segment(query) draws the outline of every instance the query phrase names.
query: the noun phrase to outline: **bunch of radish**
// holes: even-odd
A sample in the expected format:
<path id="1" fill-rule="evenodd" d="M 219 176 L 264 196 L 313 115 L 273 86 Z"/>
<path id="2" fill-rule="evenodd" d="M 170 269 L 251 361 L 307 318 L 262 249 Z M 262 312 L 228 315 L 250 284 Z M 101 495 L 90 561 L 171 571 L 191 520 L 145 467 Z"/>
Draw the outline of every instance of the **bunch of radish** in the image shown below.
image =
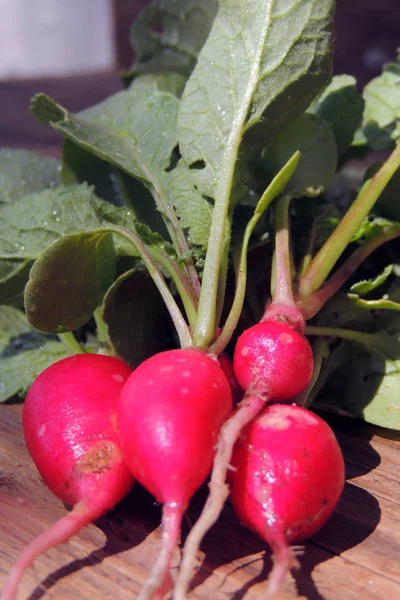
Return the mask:
<path id="1" fill-rule="evenodd" d="M 208 528 L 215 522 L 231 488 L 234 505 L 241 520 L 258 533 L 270 544 L 275 556 L 275 565 L 270 581 L 270 591 L 276 591 L 285 573 L 294 564 L 288 544 L 306 538 L 317 530 L 333 511 L 344 484 L 343 459 L 333 434 L 324 421 L 296 405 L 281 405 L 276 402 L 292 401 L 310 382 L 313 372 L 313 352 L 303 333 L 304 320 L 294 301 L 285 263 L 288 246 L 278 238 L 276 245 L 276 283 L 272 302 L 261 321 L 244 332 L 236 344 L 233 365 L 218 349 L 226 340 L 226 330 L 219 333 L 212 348 L 200 349 L 193 343 L 184 348 L 161 352 L 147 359 L 133 371 L 119 359 L 100 355 L 80 354 L 56 363 L 41 374 L 32 385 L 25 403 L 23 425 L 29 451 L 47 485 L 63 501 L 74 506 L 73 510 L 23 551 L 12 571 L 0 600 L 12 600 L 22 573 L 40 553 L 63 541 L 118 502 L 127 492 L 134 480 L 139 481 L 163 506 L 162 522 L 163 534 L 159 556 L 139 596 L 140 600 L 160 599 L 172 589 L 173 583 L 170 571 L 172 555 L 179 541 L 181 522 L 191 497 L 211 472 L 210 495 L 203 512 L 186 541 L 181 566 L 174 590 L 174 599 L 185 599 L 199 545 Z M 233 414 L 232 389 L 236 395 L 241 388 L 244 395 Z M 58 441 L 59 455 L 53 455 L 55 437 Z"/>
<path id="2" fill-rule="evenodd" d="M 57 361 L 41 373 L 33 383 L 26 398 L 23 410 L 23 429 L 28 450 L 41 476 L 50 490 L 65 503 L 73 506 L 72 510 L 34 540 L 22 551 L 11 571 L 1 595 L 1 600 L 10 600 L 15 597 L 18 584 L 25 571 L 38 556 L 57 545 L 65 542 L 82 528 L 118 503 L 129 491 L 134 481 L 122 457 L 116 422 L 117 401 L 124 384 L 133 371 L 122 361 L 112 357 L 94 354 L 80 354 Z"/>
<path id="3" fill-rule="evenodd" d="M 314 83 L 314 56 L 310 69 L 283 87 L 286 93 L 305 76 L 305 85 L 315 85 L 305 97 L 303 110 L 287 94 L 288 122 L 264 150 L 252 146 L 250 130 L 257 118 L 265 125 L 276 118 L 266 118 L 258 103 L 268 86 L 260 72 L 263 51 L 253 51 L 256 67 L 240 69 L 248 84 L 243 93 L 233 77 L 227 94 L 233 101 L 231 120 L 217 104 L 211 133 L 201 126 L 213 107 L 203 105 L 221 94 L 204 92 L 201 57 L 181 99 L 171 95 L 167 99 L 179 114 L 172 141 L 163 130 L 156 156 L 166 147 L 167 161 L 148 155 L 146 147 L 121 125 L 124 178 L 130 172 L 134 153 L 138 177 L 152 192 L 170 240 L 136 222 L 129 230 L 127 213 L 105 209 L 103 221 L 92 230 L 65 235 L 49 246 L 33 265 L 25 295 L 26 312 L 32 325 L 49 333 L 67 332 L 76 341 L 73 332 L 94 315 L 106 351 L 113 355 L 82 353 L 63 360 L 43 371 L 31 386 L 24 406 L 23 427 L 29 453 L 50 490 L 73 509 L 23 550 L 10 574 L 0 600 L 13 600 L 21 575 L 37 556 L 63 541 L 116 504 L 137 480 L 162 504 L 162 538 L 158 556 L 138 600 L 159 600 L 172 593 L 174 600 L 185 600 L 201 543 L 209 528 L 215 523 L 229 494 L 240 521 L 261 536 L 271 548 L 274 562 L 266 593 L 273 596 L 296 561 L 289 544 L 302 542 L 316 532 L 332 514 L 343 490 L 345 477 L 342 453 L 330 427 L 304 405 L 320 369 L 307 336 L 306 322 L 334 295 L 369 253 L 390 238 L 382 236 L 348 259 L 330 275 L 355 233 L 400 164 L 400 145 L 361 192 L 338 226 L 315 255 L 313 243 L 302 265 L 296 265 L 292 254 L 290 210 L 292 199 L 320 193 L 333 177 L 337 164 L 336 140 L 331 127 L 316 115 L 293 116 L 304 111 L 325 82 Z M 131 341 L 116 313 L 132 291 L 129 283 L 146 268 L 164 302 L 175 330 L 168 341 L 179 340 L 176 346 L 129 365 Z M 273 250 L 269 299 L 236 341 L 232 363 L 225 353 L 243 316 L 247 286 L 248 246 L 262 215 L 272 206 L 274 219 Z M 265 159 L 273 171 L 264 177 L 268 186 L 259 199 L 237 245 L 233 249 L 231 233 L 239 192 L 244 194 L 249 166 L 242 162 L 242 150 Z M 184 191 L 212 214 L 206 249 L 199 261 L 186 222 L 175 206 L 184 177 Z M 90 117 L 82 127 L 52 100 L 39 96 L 33 104 L 42 119 L 62 119 L 60 129 L 87 152 L 92 133 Z M 202 513 L 186 539 L 177 577 L 171 575 L 171 559 L 179 542 L 182 519 L 192 496 L 210 475 L 209 494 Z M 108 123 L 122 121 L 113 111 L 113 100 L 93 127 L 102 144 L 97 157 L 116 165 L 118 137 L 108 142 Z M 242 29 L 222 26 L 217 20 L 236 10 L 241 19 L 248 9 L 256 23 L 255 2 L 221 3 L 210 40 Z M 48 319 L 48 289 L 55 298 L 68 291 L 63 313 Z M 126 251 L 126 264 L 141 264 L 116 278 L 118 251 Z M 145 107 L 157 109 L 157 121 L 163 121 L 163 102 L 154 103 L 143 93 Z M 88 280 L 74 281 L 75 272 L 69 266 L 84 263 Z M 154 114 L 140 125 L 140 130 L 153 136 Z M 236 32 L 230 52 L 241 51 L 253 38 L 248 34 L 246 44 L 238 43 Z M 87 296 L 75 305 L 69 299 L 86 285 Z M 227 299 L 228 272 L 236 282 L 231 300 Z M 307 43 L 324 36 L 306 32 Z M 152 168 L 162 169 L 161 179 L 153 178 Z M 216 137 L 213 124 L 220 121 L 221 129 Z M 276 23 L 284 18 L 274 6 Z M 328 152 L 319 169 L 320 152 Z M 300 2 L 303 11 L 315 3 Z M 220 76 L 207 80 L 212 87 Z M 235 102 L 239 94 L 245 104 Z"/>

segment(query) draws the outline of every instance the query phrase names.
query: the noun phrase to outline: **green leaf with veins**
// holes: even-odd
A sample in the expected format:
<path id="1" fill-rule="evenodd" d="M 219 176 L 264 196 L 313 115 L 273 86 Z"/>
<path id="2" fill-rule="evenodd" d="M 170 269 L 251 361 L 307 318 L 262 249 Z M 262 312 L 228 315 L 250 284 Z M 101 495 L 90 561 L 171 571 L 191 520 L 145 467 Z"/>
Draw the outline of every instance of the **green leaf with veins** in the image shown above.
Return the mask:
<path id="1" fill-rule="evenodd" d="M 3 304 L 8 303 L 20 305 L 24 287 L 28 279 L 29 270 L 33 262 L 49 245 L 62 236 L 76 231 L 99 227 L 101 222 L 96 212 L 93 190 L 84 185 L 64 187 L 50 188 L 20 199 L 14 203 L 0 205 L 0 299 Z"/>
<path id="2" fill-rule="evenodd" d="M 367 422 L 383 427 L 400 430 L 400 404 L 398 391 L 400 383 L 400 361 L 380 361 L 370 356 L 365 355 L 358 358 L 353 364 L 350 385 L 346 388 L 343 403 L 346 409 L 356 416 L 360 416 Z"/>
<path id="3" fill-rule="evenodd" d="M 94 187 L 97 195 L 116 206 L 123 206 L 128 204 L 125 195 L 125 191 L 118 179 L 112 171 L 117 168 L 105 161 L 99 158 L 89 151 L 82 148 L 70 140 L 65 138 L 63 146 L 62 167 L 62 172 L 61 172 L 63 184 L 70 185 L 84 183 Z"/>
<path id="4" fill-rule="evenodd" d="M 63 344 L 49 336 L 38 332 L 32 328 L 23 312 L 9 306 L 0 306 L 0 403 L 16 395 L 23 396 L 34 379 L 42 370 L 57 360 L 67 356 L 67 352 Z"/>
<path id="5" fill-rule="evenodd" d="M 153 248 L 160 251 L 171 258 L 176 259 L 177 257 L 175 250 L 172 245 L 163 238 L 159 233 L 151 231 L 151 230 L 148 226 L 141 223 L 137 223 L 134 229 L 137 234 L 145 245 L 149 248 Z"/>
<path id="6" fill-rule="evenodd" d="M 332 58 L 331 29 L 334 5 L 334 0 L 221 0 L 212 28 L 183 93 L 178 115 L 179 146 L 183 162 L 191 172 L 192 184 L 202 196 L 215 200 L 208 247 L 204 268 L 197 321 L 194 332 L 194 342 L 200 347 L 205 347 L 212 342 L 217 326 L 217 297 L 223 298 L 229 245 L 231 215 L 234 204 L 244 195 L 249 171 L 250 158 L 258 154 L 271 134 L 304 111 L 329 78 Z"/>
<path id="7" fill-rule="evenodd" d="M 389 227 L 398 225 L 400 232 L 400 224 L 378 216 L 369 215 L 360 225 L 357 230 L 353 235 L 352 242 L 365 242 L 381 235 L 384 230 Z"/>
<path id="8" fill-rule="evenodd" d="M 136 60 L 130 71 L 124 74 L 124 78 L 128 81 L 139 74 L 168 71 L 175 71 L 188 77 L 195 64 L 197 56 L 207 37 L 217 10 L 217 0 L 153 0 L 144 9 L 131 28 L 131 44 L 136 56 Z"/>
<path id="9" fill-rule="evenodd" d="M 103 230 L 93 230 L 67 235 L 53 243 L 34 263 L 25 291 L 25 307 L 27 316 L 31 324 L 40 331 L 51 332 L 73 331 L 87 323 L 94 311 L 101 303 L 105 293 L 114 280 L 116 272 L 116 258 L 112 234 Z"/>
<path id="10" fill-rule="evenodd" d="M 0 262 L 0 303 L 18 308 L 23 308 L 23 292 L 29 276 L 29 272 L 33 262 L 29 260 L 9 259 L 2 259 Z"/>
<path id="11" fill-rule="evenodd" d="M 245 133 L 257 125 L 258 143 L 264 145 L 269 136 L 285 123 L 301 114 L 326 82 L 329 77 L 332 53 L 330 33 L 334 4 L 332 0 L 221 0 L 210 34 L 199 56 L 197 64 L 185 88 L 179 112 L 179 131 L 180 149 L 186 164 L 192 167 L 193 179 L 202 194 L 215 198 L 217 189 L 230 197 L 232 180 L 240 143 Z M 256 138 L 252 135 L 252 144 Z"/>
<path id="12" fill-rule="evenodd" d="M 169 173 L 169 188 L 171 201 L 174 205 L 182 227 L 187 231 L 187 236 L 191 246 L 199 247 L 198 251 L 204 256 L 208 245 L 209 237 L 213 208 L 212 203 L 197 190 L 192 184 L 190 172 L 184 164 L 181 163 Z"/>
<path id="13" fill-rule="evenodd" d="M 50 340 L 44 343 L 43 340 L 40 346 L 34 349 L 22 351 L 18 354 L 7 357 L 0 357 L 0 402 L 3 402 L 16 395 L 22 397 L 25 395 L 32 383 L 41 372 L 53 363 L 66 357 L 68 353 L 62 343 Z"/>
<path id="14" fill-rule="evenodd" d="M 129 209 L 130 220 L 125 223 L 130 227 L 135 220 L 145 222 L 153 229 L 160 232 L 164 236 L 168 235 L 165 225 L 159 212 L 154 209 L 154 201 L 148 188 L 140 181 L 132 177 L 122 170 L 106 161 L 99 158 L 91 152 L 84 149 L 70 140 L 65 138 L 63 149 L 63 161 L 62 176 L 63 182 L 67 185 L 79 183 L 86 183 L 94 188 L 97 195 L 111 204 L 118 207 L 125 207 Z M 109 211 L 114 207 L 110 206 Z"/>
<path id="15" fill-rule="evenodd" d="M 60 176 L 60 163 L 57 159 L 42 157 L 30 151 L 15 149 L 4 149 L 0 151 L 0 202 L 12 203 L 28 195 L 46 188 L 51 188 L 60 185 L 61 181 Z"/>
<path id="16" fill-rule="evenodd" d="M 99 226 L 101 224 L 95 210 L 93 190 L 85 185 L 78 185 L 44 190 L 33 195 L 22 199 L 11 205 L 0 206 L 0 231 L 1 259 L 34 259 L 51 243 L 62 236 L 69 233 Z"/>
<path id="17" fill-rule="evenodd" d="M 262 161 L 270 177 L 282 168 L 295 151 L 300 151 L 301 156 L 297 168 L 286 189 L 287 193 L 294 197 L 314 197 L 322 194 L 327 185 L 331 182 L 335 174 L 337 162 L 337 153 L 335 137 L 331 125 L 319 116 L 306 113 L 285 126 L 270 140 L 262 156 Z"/>
<path id="18" fill-rule="evenodd" d="M 356 79 L 348 75 L 341 75 L 333 77 L 331 82 L 313 102 L 307 111 L 313 113 L 321 117 L 331 124 L 336 140 L 338 156 L 342 156 L 350 147 L 354 138 L 355 133 L 362 120 L 363 113 L 365 102 L 363 98 L 358 92 L 356 88 Z"/>
<path id="19" fill-rule="evenodd" d="M 400 303 L 395 302 L 385 298 L 370 300 L 362 299 L 358 296 L 354 294 L 348 294 L 349 298 L 353 301 L 354 304 L 360 308 L 370 310 L 391 310 L 400 311 Z"/>
<path id="20" fill-rule="evenodd" d="M 148 187 L 154 198 L 157 207 L 163 216 L 173 243 L 184 255 L 188 249 L 176 215 L 170 203 L 167 180 L 174 149 L 177 143 L 176 122 L 179 100 L 169 92 L 160 91 L 158 82 L 152 76 L 141 76 L 135 80 L 132 86 L 127 90 L 113 95 L 100 104 L 74 115 L 70 113 L 43 94 L 34 97 L 31 106 L 32 112 L 38 119 L 49 123 L 57 130 L 74 142 L 104 160 L 118 167 L 130 175 L 138 179 Z"/>
<path id="21" fill-rule="evenodd" d="M 365 107 L 362 124 L 356 135 L 355 141 L 355 145 L 369 145 L 372 149 L 377 151 L 392 148 L 395 141 L 400 138 L 400 64 L 394 63 L 384 66 L 382 74 L 374 79 L 366 85 L 363 92 L 363 96 L 365 100 Z"/>
<path id="22" fill-rule="evenodd" d="M 400 431 L 400 399 L 398 391 L 400 384 L 400 360 L 383 360 L 378 357 L 359 352 L 355 355 L 354 346 L 346 345 L 342 357 L 341 366 L 333 371 L 332 375 L 325 384 L 316 399 L 315 407 L 327 407 L 334 411 L 344 411 L 375 425 Z"/>
<path id="23" fill-rule="evenodd" d="M 146 359 L 156 353 L 166 349 L 167 326 L 169 322 L 168 313 L 158 290 L 146 270 L 142 269 L 134 269 L 120 276 L 109 289 L 104 299 L 102 315 L 107 327 L 109 340 L 116 354 L 118 355 L 134 368 Z"/>
<path id="24" fill-rule="evenodd" d="M 6 347 L 10 344 L 12 339 L 18 338 L 22 334 L 33 331 L 27 320 L 25 314 L 21 311 L 13 307 L 2 305 L 0 305 L 0 352 L 4 353 Z M 43 337 L 42 333 L 37 335 Z"/>
<path id="25" fill-rule="evenodd" d="M 374 290 L 381 285 L 386 281 L 393 271 L 393 265 L 387 265 L 383 271 L 377 276 L 374 279 L 357 282 L 350 287 L 349 293 L 359 295 L 357 296 L 362 296 Z"/>

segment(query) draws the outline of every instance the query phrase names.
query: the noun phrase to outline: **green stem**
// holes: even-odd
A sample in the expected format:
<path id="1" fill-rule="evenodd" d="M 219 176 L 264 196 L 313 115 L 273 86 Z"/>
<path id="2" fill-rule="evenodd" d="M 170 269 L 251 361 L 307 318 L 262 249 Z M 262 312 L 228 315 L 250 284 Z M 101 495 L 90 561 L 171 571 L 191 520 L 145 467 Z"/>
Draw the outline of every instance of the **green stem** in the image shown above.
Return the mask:
<path id="1" fill-rule="evenodd" d="M 305 330 L 305 334 L 311 336 L 315 336 L 334 337 L 351 341 L 359 344 L 365 347 L 370 347 L 374 339 L 373 334 L 361 332 L 359 331 L 341 328 L 322 327 L 312 326 L 306 326 Z"/>
<path id="2" fill-rule="evenodd" d="M 298 329 L 303 330 L 305 324 L 303 316 L 297 307 L 294 298 L 292 276 L 292 260 L 290 246 L 290 232 L 289 209 L 291 199 L 291 195 L 284 195 L 279 198 L 276 206 L 275 219 L 275 249 L 273 258 L 274 262 L 273 267 L 273 277 L 272 302 L 267 308 L 261 320 L 261 321 L 274 320 L 285 320 Z"/>
<path id="3" fill-rule="evenodd" d="M 231 235 L 231 231 L 232 221 L 230 213 L 227 218 L 226 227 L 226 233 L 222 253 L 221 268 L 220 266 L 218 289 L 217 300 L 216 323 L 216 327 L 218 327 L 220 322 L 221 317 L 224 305 L 225 298 L 227 277 L 229 260 L 230 246 Z"/>
<path id="4" fill-rule="evenodd" d="M 274 178 L 260 199 L 255 209 L 254 214 L 250 220 L 245 230 L 240 256 L 236 270 L 237 270 L 236 289 L 232 306 L 224 326 L 218 339 L 209 347 L 209 351 L 218 355 L 222 353 L 231 338 L 239 320 L 242 310 L 246 291 L 247 271 L 247 256 L 249 241 L 256 225 L 262 215 L 276 197 L 286 185 L 295 171 L 301 154 L 297 151 Z"/>
<path id="5" fill-rule="evenodd" d="M 209 348 L 209 352 L 219 355 L 223 352 L 230 340 L 239 320 L 242 309 L 245 296 L 247 275 L 247 252 L 249 240 L 256 224 L 260 218 L 260 214 L 254 214 L 245 231 L 239 266 L 237 273 L 236 290 L 232 306 L 220 335 L 214 343 Z"/>
<path id="6" fill-rule="evenodd" d="M 79 343 L 76 339 L 74 334 L 71 332 L 64 333 L 58 334 L 60 340 L 71 355 L 80 354 L 84 354 L 85 350 Z"/>
<path id="7" fill-rule="evenodd" d="M 194 293 L 197 299 L 200 293 L 200 281 L 196 270 L 188 243 L 172 204 L 169 199 L 168 194 L 162 186 L 153 181 L 152 192 L 156 199 L 156 203 L 160 205 L 162 209 L 161 211 L 168 231 L 178 256 L 183 257 L 189 257 L 184 260 L 185 270 L 192 287 Z M 152 180 L 149 172 L 149 181 Z"/>
<path id="8" fill-rule="evenodd" d="M 354 251 L 352 255 L 341 265 L 328 281 L 327 281 L 306 299 L 299 298 L 296 304 L 306 320 L 312 318 L 322 307 L 342 286 L 369 255 L 379 247 L 385 243 L 400 236 L 400 224 L 393 224 L 385 228 L 380 235 L 370 239 Z"/>
<path id="9" fill-rule="evenodd" d="M 321 286 L 352 239 L 357 229 L 373 207 L 382 192 L 394 174 L 400 166 L 400 143 L 372 179 L 364 184 L 355 200 L 338 226 L 311 262 L 305 272 L 300 278 L 298 284 L 300 297 L 305 298 L 309 296 Z"/>
<path id="10" fill-rule="evenodd" d="M 193 327 L 195 323 L 196 318 L 198 301 L 193 289 L 193 288 L 188 280 L 187 272 L 183 271 L 176 263 L 175 261 L 156 249 L 151 248 L 149 251 L 155 261 L 163 267 L 167 271 L 175 285 L 178 292 L 182 300 L 190 326 Z"/>
<path id="11" fill-rule="evenodd" d="M 289 215 L 288 213 L 291 200 L 291 195 L 284 195 L 277 201 L 275 215 L 275 227 L 276 231 L 275 238 L 275 250 L 274 255 L 275 269 L 275 281 L 274 290 L 272 294 L 272 303 L 294 304 L 291 273 L 290 245 L 289 226 Z"/>
<path id="12" fill-rule="evenodd" d="M 239 141 L 238 139 L 234 149 L 230 148 L 230 160 L 226 159 L 218 182 L 210 232 L 209 241 L 205 262 L 196 323 L 194 330 L 194 344 L 200 348 L 207 348 L 211 343 L 215 335 L 217 315 L 217 301 L 220 281 L 221 261 L 224 245 L 228 242 L 225 235 L 226 229 L 225 225 L 228 214 L 229 200 L 232 184 L 235 162 L 232 156 L 233 152 L 237 153 Z"/>
<path id="13" fill-rule="evenodd" d="M 102 316 L 102 307 L 97 307 L 93 315 L 96 324 L 97 336 L 98 341 L 102 344 L 106 344 L 108 340 L 108 333 L 106 324 Z"/>
<path id="14" fill-rule="evenodd" d="M 113 226 L 115 227 L 107 227 L 107 230 L 115 234 L 121 235 L 131 243 L 138 252 L 142 260 L 159 291 L 170 314 L 179 338 L 181 347 L 184 348 L 193 346 L 193 342 L 191 334 L 187 324 L 158 267 L 150 252 L 137 235 L 131 231 L 121 227 Z"/>
<path id="15" fill-rule="evenodd" d="M 308 244 L 306 252 L 301 261 L 300 266 L 298 271 L 298 275 L 301 276 L 304 274 L 312 260 L 313 253 L 314 249 L 316 232 L 315 229 L 315 222 L 314 220 L 311 230 Z"/>
<path id="16" fill-rule="evenodd" d="M 218 339 L 210 346 L 209 351 L 219 355 L 224 351 L 232 336 L 239 321 L 246 292 L 247 270 L 247 252 L 251 235 L 261 216 L 267 209 L 271 203 L 282 190 L 288 182 L 295 171 L 300 158 L 300 152 L 295 152 L 285 165 L 273 179 L 261 197 L 254 211 L 254 214 L 248 223 L 244 233 L 243 241 L 236 277 L 236 290 L 231 309 Z"/>

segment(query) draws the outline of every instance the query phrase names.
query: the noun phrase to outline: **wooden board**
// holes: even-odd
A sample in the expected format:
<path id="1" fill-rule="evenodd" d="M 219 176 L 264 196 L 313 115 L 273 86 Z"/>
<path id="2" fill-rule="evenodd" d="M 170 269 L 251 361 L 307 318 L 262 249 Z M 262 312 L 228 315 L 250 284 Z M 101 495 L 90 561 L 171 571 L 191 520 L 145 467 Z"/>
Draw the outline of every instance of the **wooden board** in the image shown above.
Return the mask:
<path id="1" fill-rule="evenodd" d="M 299 570 L 286 578 L 278 600 L 300 597 L 312 600 L 335 600 L 400 598 L 400 504 L 399 500 L 400 446 L 398 442 L 380 437 L 373 428 L 352 420 L 336 419 L 332 422 L 346 459 L 347 484 L 342 498 L 334 515 L 327 524 L 304 548 Z M 110 513 L 86 528 L 68 543 L 48 552 L 26 574 L 19 589 L 18 600 L 60 599 L 67 600 L 98 600 L 112 598 L 123 600 L 135 598 L 156 556 L 160 534 L 160 509 L 143 489 L 137 485 L 125 500 Z M 21 406 L 2 405 L 0 411 L 0 588 L 12 563 L 23 546 L 66 512 L 66 508 L 47 489 L 39 477 L 25 447 L 21 427 Z M 254 600 L 263 598 L 266 577 L 271 567 L 269 555 L 262 542 L 240 525 L 234 515 L 231 506 L 227 505 L 219 522 L 208 534 L 199 557 L 199 568 L 189 598 L 201 600 Z M 188 520 L 195 521 L 207 494 L 204 487 L 196 496 L 188 512 Z M 178 565 L 179 555 L 177 550 L 173 564 Z M 188 530 L 188 523 L 184 523 L 184 536 Z"/>

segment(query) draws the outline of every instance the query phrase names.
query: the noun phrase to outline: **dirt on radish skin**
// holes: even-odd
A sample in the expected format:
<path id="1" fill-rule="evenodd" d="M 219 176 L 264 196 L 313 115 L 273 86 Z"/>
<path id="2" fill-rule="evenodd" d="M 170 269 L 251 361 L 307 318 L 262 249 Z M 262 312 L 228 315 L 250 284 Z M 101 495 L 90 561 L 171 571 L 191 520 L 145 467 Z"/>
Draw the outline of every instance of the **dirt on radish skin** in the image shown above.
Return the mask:
<path id="1" fill-rule="evenodd" d="M 65 503 L 73 506 L 72 510 L 35 539 L 23 550 L 12 568 L 1 595 L 1 600 L 10 600 L 15 597 L 18 584 L 25 571 L 36 558 L 51 548 L 66 541 L 83 527 L 110 509 L 125 496 L 133 484 L 133 478 L 122 457 L 116 425 L 116 403 L 122 388 L 132 371 L 125 363 L 118 359 L 106 356 L 90 354 L 80 354 L 54 363 L 39 375 L 30 388 L 23 409 L 23 429 L 28 450 L 41 476 L 50 490 Z"/>
<path id="2" fill-rule="evenodd" d="M 285 574 L 295 563 L 288 544 L 302 542 L 316 533 L 332 514 L 343 490 L 345 478 L 343 457 L 338 443 L 329 425 L 314 413 L 296 405 L 271 404 L 267 406 L 244 430 L 235 445 L 231 463 L 234 468 L 229 474 L 233 507 L 241 522 L 254 531 L 271 546 L 274 557 L 274 565 L 269 581 L 269 591 L 271 595 L 276 592 Z"/>
<path id="3" fill-rule="evenodd" d="M 159 555 L 150 577 L 141 592 L 139 599 L 161 598 L 171 585 L 169 570 L 172 556 L 179 539 L 181 520 L 192 495 L 205 480 L 211 470 L 220 428 L 232 411 L 232 396 L 229 383 L 218 362 L 200 351 L 192 349 L 165 351 L 148 359 L 134 371 L 123 388 L 118 405 L 118 424 L 123 455 L 133 475 L 163 506 L 162 526 L 163 536 Z"/>

